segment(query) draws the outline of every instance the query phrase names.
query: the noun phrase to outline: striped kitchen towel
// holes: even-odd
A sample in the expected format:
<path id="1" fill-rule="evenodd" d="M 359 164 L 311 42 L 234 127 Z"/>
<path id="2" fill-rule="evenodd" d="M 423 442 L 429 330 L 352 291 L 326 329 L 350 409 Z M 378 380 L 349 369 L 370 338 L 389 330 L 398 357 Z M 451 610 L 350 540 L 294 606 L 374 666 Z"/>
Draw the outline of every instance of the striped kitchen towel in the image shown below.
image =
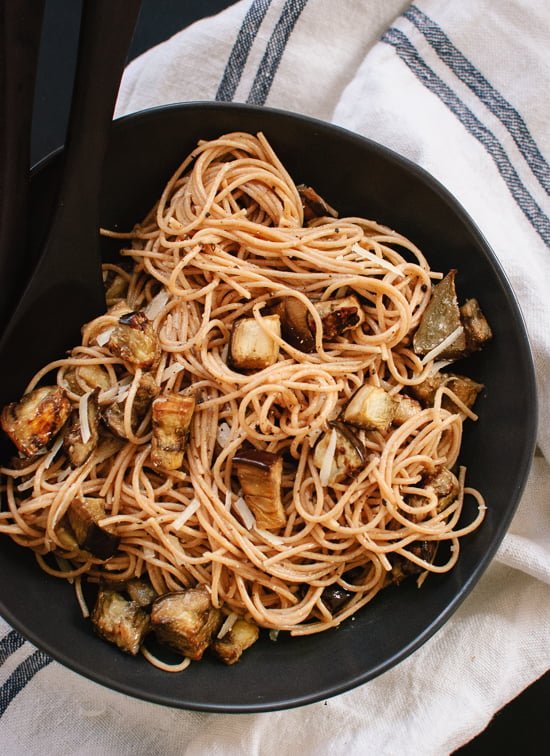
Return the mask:
<path id="1" fill-rule="evenodd" d="M 125 73 L 116 110 L 119 115 L 154 105 L 189 100 L 238 101 L 283 108 L 332 121 L 377 140 L 420 164 L 449 188 L 477 223 L 502 263 L 520 300 L 535 354 L 540 404 L 539 451 L 521 505 L 497 556 L 467 600 L 437 634 L 400 665 L 358 689 L 303 709 L 237 717 L 177 711 L 134 700 L 94 684 L 59 666 L 0 621 L 0 752 L 8 754 L 222 754 L 448 754 L 482 730 L 496 711 L 550 667 L 550 272 L 549 132 L 550 24 L 547 0 L 417 0 L 242 0 L 218 15 L 195 24 L 133 62 Z"/>

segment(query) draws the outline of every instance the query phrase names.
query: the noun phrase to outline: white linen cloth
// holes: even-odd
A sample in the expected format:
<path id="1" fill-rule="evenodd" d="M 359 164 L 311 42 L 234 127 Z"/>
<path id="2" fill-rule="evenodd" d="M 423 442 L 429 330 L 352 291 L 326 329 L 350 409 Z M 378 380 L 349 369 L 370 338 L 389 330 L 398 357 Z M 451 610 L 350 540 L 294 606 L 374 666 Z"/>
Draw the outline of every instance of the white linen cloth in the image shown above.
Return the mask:
<path id="1" fill-rule="evenodd" d="M 213 754 L 447 754 L 472 738 L 487 725 L 494 713 L 550 667 L 550 202 L 550 146 L 548 88 L 550 80 L 550 19 L 546 0 L 419 0 L 413 4 L 402 0 L 243 0 L 217 16 L 199 21 L 129 65 L 120 90 L 117 115 L 173 101 L 232 99 L 283 108 L 330 120 L 381 142 L 423 166 L 446 185 L 479 225 L 507 272 L 521 304 L 535 354 L 540 404 L 539 446 L 528 484 L 514 521 L 488 571 L 449 622 L 419 650 L 387 673 L 355 690 L 320 703 L 285 712 L 233 716 L 186 712 L 145 703 L 100 687 L 53 663 L 0 620 L 0 752 L 7 754 Z"/>

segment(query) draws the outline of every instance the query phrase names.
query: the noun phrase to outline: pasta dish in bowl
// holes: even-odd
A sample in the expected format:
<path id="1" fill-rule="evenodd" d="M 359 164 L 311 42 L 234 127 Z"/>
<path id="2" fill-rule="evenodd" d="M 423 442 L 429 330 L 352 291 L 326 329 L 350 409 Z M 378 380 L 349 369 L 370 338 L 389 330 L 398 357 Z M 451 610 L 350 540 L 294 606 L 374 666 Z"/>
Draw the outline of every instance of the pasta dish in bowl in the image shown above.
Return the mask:
<path id="1" fill-rule="evenodd" d="M 122 120 L 114 131 L 107 208 L 104 213 L 106 313 L 83 327 L 81 344 L 42 369 L 2 415 L 2 426 L 19 453 L 3 465 L 4 491 L 0 530 L 31 549 L 50 583 L 64 583 L 61 602 L 82 648 L 92 648 L 115 669 L 94 663 L 83 672 L 116 688 L 160 702 L 205 709 L 245 711 L 305 703 L 367 680 L 419 645 L 446 619 L 491 557 L 516 501 L 492 514 L 495 489 L 478 449 L 500 394 L 494 370 L 506 356 L 492 315 L 503 304 L 517 318 L 509 291 L 482 240 L 445 192 L 406 162 L 353 135 L 297 116 L 243 107 L 198 105 L 161 109 Z M 164 122 L 171 177 L 160 192 L 162 162 L 122 143 L 132 134 L 137 145 L 159 119 Z M 448 240 L 442 221 L 469 238 L 470 248 L 431 253 Z M 302 680 L 290 680 L 288 672 L 304 654 L 309 660 Z M 346 660 L 312 672 L 313 663 L 327 654 Z M 157 178 L 134 185 L 143 160 Z M 229 690 L 211 690 L 225 663 Z M 358 171 L 365 160 L 364 180 L 350 180 L 350 169 Z M 515 350 L 526 349 L 520 320 Z M 389 190 L 387 172 L 402 174 Z M 80 659 L 60 659 L 82 672 Z M 404 190 L 417 194 L 398 208 Z M 409 627 L 395 629 L 403 616 L 410 617 Z M 178 145 L 177 127 L 189 129 Z M 499 284 L 489 294 L 486 279 Z"/>

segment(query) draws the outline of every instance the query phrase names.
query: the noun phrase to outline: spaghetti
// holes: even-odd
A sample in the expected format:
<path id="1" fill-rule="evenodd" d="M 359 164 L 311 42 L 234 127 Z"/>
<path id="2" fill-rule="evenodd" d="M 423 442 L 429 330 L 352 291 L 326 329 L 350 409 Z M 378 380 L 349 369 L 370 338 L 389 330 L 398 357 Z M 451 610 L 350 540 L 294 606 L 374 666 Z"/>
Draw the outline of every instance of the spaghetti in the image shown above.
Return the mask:
<path id="1" fill-rule="evenodd" d="M 84 463 L 72 468 L 61 445 L 16 466 L 4 466 L 6 510 L 0 514 L 0 531 L 35 551 L 42 569 L 66 579 L 119 582 L 146 575 L 158 595 L 199 584 L 207 587 L 213 605 L 275 631 L 286 630 L 295 635 L 313 634 L 335 626 L 367 604 L 386 584 L 397 556 L 430 573 L 451 570 L 459 557 L 459 539 L 479 527 L 486 509 L 480 493 L 461 484 L 460 494 L 442 508 L 434 492 L 422 482 L 428 473 L 456 466 L 465 416 L 476 416 L 463 405 L 453 411 L 444 408 L 444 396 L 455 396 L 447 387 L 438 390 L 434 404 L 385 429 L 355 429 L 367 453 L 363 467 L 351 477 L 328 483 L 336 434 L 330 429 L 357 390 L 366 384 L 383 388 L 394 400 L 438 371 L 437 353 L 422 361 L 410 342 L 430 299 L 433 281 L 441 278 L 411 241 L 380 224 L 358 217 L 336 218 L 330 212 L 305 222 L 301 194 L 263 135 L 234 133 L 200 144 L 174 173 L 153 211 L 129 233 L 102 232 L 129 243 L 121 255 L 133 261 L 132 271 L 121 265 L 105 265 L 105 275 L 116 276 L 126 290 L 122 300 L 82 329 L 82 343 L 67 357 L 43 367 L 26 389 L 31 392 L 51 372 L 82 417 L 95 387 L 101 414 L 115 406 L 121 418 L 123 440 L 101 431 L 99 442 Z M 151 408 L 136 422 L 133 413 L 144 373 L 150 372 L 161 394 L 193 395 L 196 405 L 181 469 L 163 470 L 151 463 Z M 276 531 L 257 526 L 235 475 L 233 457 L 246 446 L 282 457 L 281 495 L 286 523 Z M 106 561 L 66 545 L 59 527 L 76 496 L 102 499 L 106 515 L 100 525 L 112 528 L 120 539 L 116 554 Z M 109 347 L 121 312 L 144 311 L 160 346 L 159 359 L 149 368 L 135 367 Z M 250 318 L 278 346 L 277 360 L 261 370 L 236 370 L 228 357 L 232 328 L 243 317 Z M 305 308 L 315 338 L 312 352 L 304 352 L 267 327 L 273 302 L 293 298 Z M 365 317 L 361 326 L 326 340 L 317 303 L 351 295 L 359 299 Z M 444 564 L 437 564 L 408 548 L 419 542 L 450 542 Z M 349 597 L 343 607 L 331 609 L 324 592 L 330 586 L 339 586 Z M 478 512 L 467 526 L 458 525 L 466 493 L 474 498 Z M 320 469 L 314 462 L 314 447 L 328 431 L 328 459 Z M 66 560 L 64 569 L 52 566 L 45 556 L 52 551 Z M 90 385 L 89 368 L 100 368 L 101 382 Z"/>

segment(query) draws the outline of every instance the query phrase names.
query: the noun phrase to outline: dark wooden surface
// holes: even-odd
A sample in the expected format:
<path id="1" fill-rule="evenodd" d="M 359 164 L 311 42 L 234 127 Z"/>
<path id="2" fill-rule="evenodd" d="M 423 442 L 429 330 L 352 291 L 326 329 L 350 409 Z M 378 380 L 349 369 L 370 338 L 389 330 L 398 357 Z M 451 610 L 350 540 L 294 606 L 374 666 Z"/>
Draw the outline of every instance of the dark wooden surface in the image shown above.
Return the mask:
<path id="1" fill-rule="evenodd" d="M 31 143 L 31 154 L 33 164 L 63 143 L 65 126 L 67 120 L 74 67 L 80 11 L 80 0 L 47 0 L 35 98 L 33 131 Z M 495 716 L 485 731 L 456 752 L 460 756 L 486 756 L 492 754 L 520 754 L 524 756 L 534 756 L 546 752 L 542 744 L 548 741 L 550 734 L 550 672 L 528 688 Z M 130 60 L 202 17 L 212 15 L 232 4 L 234 0 L 143 0 L 141 12 L 129 55 Z"/>

